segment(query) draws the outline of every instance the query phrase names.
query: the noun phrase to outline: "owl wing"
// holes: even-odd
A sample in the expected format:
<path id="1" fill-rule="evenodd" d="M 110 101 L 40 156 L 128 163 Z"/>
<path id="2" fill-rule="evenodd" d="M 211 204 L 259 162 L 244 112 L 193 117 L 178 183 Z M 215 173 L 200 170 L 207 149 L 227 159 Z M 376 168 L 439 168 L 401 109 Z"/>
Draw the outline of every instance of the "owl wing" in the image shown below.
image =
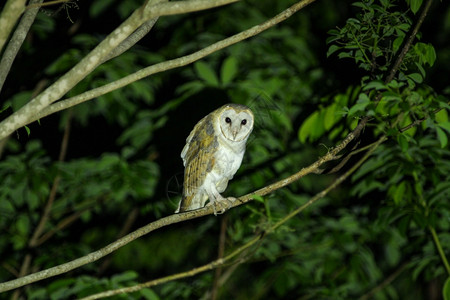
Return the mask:
<path id="1" fill-rule="evenodd" d="M 185 168 L 183 190 L 183 196 L 177 211 L 178 212 L 200 208 L 203 206 L 208 196 L 202 193 L 199 193 L 199 189 L 204 182 L 206 176 L 212 169 L 215 163 L 214 154 L 218 146 L 217 138 L 214 133 L 214 129 L 211 116 L 208 115 L 197 123 L 187 139 L 186 144 L 181 154 Z"/>

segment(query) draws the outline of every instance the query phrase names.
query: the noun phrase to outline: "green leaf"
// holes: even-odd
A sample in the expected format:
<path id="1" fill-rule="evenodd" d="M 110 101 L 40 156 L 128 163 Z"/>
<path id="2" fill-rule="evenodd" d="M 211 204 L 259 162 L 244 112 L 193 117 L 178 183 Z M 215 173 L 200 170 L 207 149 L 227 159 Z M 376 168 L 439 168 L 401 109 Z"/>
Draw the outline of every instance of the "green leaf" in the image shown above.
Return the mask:
<path id="1" fill-rule="evenodd" d="M 450 300 L 450 277 L 448 277 L 443 287 L 442 293 L 443 295 L 443 299 L 446 300 Z"/>
<path id="2" fill-rule="evenodd" d="M 387 89 L 386 85 L 381 81 L 372 81 L 363 87 L 363 89 L 364 91 L 372 89 L 380 90 Z"/>
<path id="3" fill-rule="evenodd" d="M 408 140 L 404 134 L 400 134 L 397 139 L 398 142 L 403 152 L 406 153 L 406 151 L 407 151 L 409 147 L 408 142 Z"/>
<path id="4" fill-rule="evenodd" d="M 393 45 L 394 54 L 398 49 L 399 49 L 403 42 L 404 38 L 404 36 L 399 36 L 394 40 Z"/>
<path id="5" fill-rule="evenodd" d="M 366 107 L 370 104 L 370 100 L 366 94 L 365 93 L 361 93 L 359 96 L 359 98 L 356 104 L 352 106 L 349 110 L 348 115 L 351 116 L 355 115 L 357 112 L 364 111 Z"/>
<path id="6" fill-rule="evenodd" d="M 385 165 L 385 161 L 379 158 L 379 157 L 375 157 L 366 161 L 358 170 L 352 177 L 352 182 L 354 182 L 365 175 Z"/>
<path id="7" fill-rule="evenodd" d="M 450 134 L 450 122 L 447 121 L 447 122 L 438 123 L 438 126 L 445 130 Z"/>
<path id="8" fill-rule="evenodd" d="M 410 0 L 410 6 L 411 10 L 415 15 L 419 9 L 421 5 L 423 0 Z"/>
<path id="9" fill-rule="evenodd" d="M 323 126 L 321 126 L 321 124 L 319 116 L 319 111 L 316 111 L 308 117 L 303 123 L 300 128 L 298 134 L 299 140 L 304 144 L 309 137 L 310 142 L 311 141 L 315 140 L 316 138 L 320 136 L 323 131 Z"/>
<path id="10" fill-rule="evenodd" d="M 395 189 L 393 196 L 394 203 L 397 205 L 401 204 L 401 203 L 404 198 L 405 193 L 406 189 L 406 182 L 404 181 L 402 181 Z"/>
<path id="11" fill-rule="evenodd" d="M 327 57 L 331 56 L 333 53 L 341 49 L 342 48 L 336 45 L 331 45 L 328 50 L 326 56 L 327 54 Z"/>
<path id="12" fill-rule="evenodd" d="M 254 199 L 256 201 L 263 203 L 265 203 L 265 201 L 263 197 L 259 195 L 252 195 L 252 199 Z"/>
<path id="13" fill-rule="evenodd" d="M 20 215 L 16 223 L 16 227 L 19 233 L 24 236 L 28 234 L 30 227 L 30 222 L 29 218 L 24 215 Z"/>
<path id="14" fill-rule="evenodd" d="M 136 272 L 132 271 L 126 271 L 126 272 L 119 274 L 115 275 L 111 278 L 111 282 L 116 283 L 116 284 L 119 283 L 131 281 L 137 278 L 138 276 L 138 274 Z"/>
<path id="15" fill-rule="evenodd" d="M 194 65 L 197 75 L 209 84 L 216 87 L 219 86 L 219 82 L 217 77 L 213 69 L 206 63 L 202 61 L 197 61 Z"/>
<path id="16" fill-rule="evenodd" d="M 328 130 L 332 128 L 332 127 L 336 122 L 339 119 L 336 114 L 336 109 L 337 105 L 338 104 L 334 103 L 333 104 L 329 106 L 325 109 L 324 118 L 324 126 L 325 130 Z"/>
<path id="17" fill-rule="evenodd" d="M 436 59 L 436 53 L 434 48 L 433 45 L 429 44 L 428 43 L 426 49 L 425 58 L 426 62 L 431 66 L 433 66 Z"/>
<path id="18" fill-rule="evenodd" d="M 39 288 L 34 290 L 34 289 L 27 292 L 27 299 L 31 300 L 40 299 L 44 299 L 48 297 L 48 296 L 47 292 L 45 288 Z"/>
<path id="19" fill-rule="evenodd" d="M 413 73 L 406 76 L 411 79 L 415 82 L 418 83 L 422 83 L 423 79 L 421 74 L 417 73 Z"/>
<path id="20" fill-rule="evenodd" d="M 441 148 L 445 148 L 446 147 L 448 143 L 448 139 L 447 135 L 440 127 L 436 127 L 436 132 L 441 145 Z"/>
<path id="21" fill-rule="evenodd" d="M 26 131 L 28 136 L 30 136 L 31 132 L 31 131 L 28 126 L 25 125 L 24 127 Z"/>
<path id="22" fill-rule="evenodd" d="M 229 56 L 224 62 L 222 65 L 221 72 L 221 79 L 223 84 L 225 85 L 231 82 L 235 77 L 237 73 L 238 69 L 237 59 L 233 56 Z"/>
<path id="23" fill-rule="evenodd" d="M 435 114 L 435 119 L 438 124 L 443 126 L 444 128 L 448 128 L 449 124 L 450 124 L 447 110 L 441 110 Z"/>
<path id="24" fill-rule="evenodd" d="M 147 288 L 145 288 L 141 290 L 141 294 L 145 299 L 150 300 L 158 300 L 160 299 L 158 295 L 151 289 Z"/>

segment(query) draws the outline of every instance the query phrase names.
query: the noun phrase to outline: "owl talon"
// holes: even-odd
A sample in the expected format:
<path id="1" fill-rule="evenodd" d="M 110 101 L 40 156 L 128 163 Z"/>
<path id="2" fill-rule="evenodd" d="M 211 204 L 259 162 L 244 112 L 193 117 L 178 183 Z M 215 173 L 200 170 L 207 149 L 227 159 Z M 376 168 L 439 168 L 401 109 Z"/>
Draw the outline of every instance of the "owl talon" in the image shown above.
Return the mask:
<path id="1" fill-rule="evenodd" d="M 208 203 L 208 205 L 212 205 L 213 206 L 214 214 L 216 217 L 218 214 L 222 214 L 224 213 L 232 206 L 233 202 L 237 200 L 237 199 L 233 197 L 229 197 L 227 198 L 223 198 L 219 200 L 217 200 L 213 202 Z M 220 209 L 218 211 L 217 209 L 218 205 Z"/>

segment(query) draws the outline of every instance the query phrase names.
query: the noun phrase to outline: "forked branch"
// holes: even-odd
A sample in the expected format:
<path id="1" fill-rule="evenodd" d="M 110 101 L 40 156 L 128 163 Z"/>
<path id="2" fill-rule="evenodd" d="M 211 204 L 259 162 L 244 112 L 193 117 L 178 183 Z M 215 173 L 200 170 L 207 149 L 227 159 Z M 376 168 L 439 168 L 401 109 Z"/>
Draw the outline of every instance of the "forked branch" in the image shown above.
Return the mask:
<path id="1" fill-rule="evenodd" d="M 239 0 L 198 0 L 169 2 L 153 1 L 149 0 L 141 7 L 133 12 L 130 17 L 126 20 L 108 36 L 76 65 L 40 94 L 10 116 L 0 123 L 0 140 L 6 137 L 19 128 L 35 120 L 35 116 L 40 114 L 42 110 L 58 100 L 89 74 L 100 64 L 110 57 L 112 52 L 118 47 L 131 35 L 146 22 L 159 16 L 176 14 L 197 11 L 220 6 L 238 1 Z"/>

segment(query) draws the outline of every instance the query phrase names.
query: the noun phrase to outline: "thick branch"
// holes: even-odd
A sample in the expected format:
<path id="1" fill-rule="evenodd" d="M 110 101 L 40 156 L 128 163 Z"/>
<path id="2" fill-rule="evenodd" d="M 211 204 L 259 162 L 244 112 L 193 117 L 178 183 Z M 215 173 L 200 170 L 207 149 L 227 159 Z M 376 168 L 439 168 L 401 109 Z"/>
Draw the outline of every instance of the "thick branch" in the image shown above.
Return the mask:
<path id="1" fill-rule="evenodd" d="M 79 95 L 58 102 L 44 109 L 33 118 L 28 121 L 30 123 L 51 114 L 93 99 L 110 92 L 123 87 L 136 81 L 157 73 L 184 66 L 194 62 L 217 51 L 254 36 L 268 29 L 285 20 L 304 7 L 316 0 L 302 0 L 282 12 L 273 18 L 261 24 L 211 45 L 203 49 L 188 55 L 153 65 L 138 71 L 123 78 L 105 85 L 85 92 Z"/>
<path id="2" fill-rule="evenodd" d="M 0 54 L 11 32 L 20 16 L 24 12 L 26 0 L 8 0 L 6 3 L 0 16 Z"/>
<path id="3" fill-rule="evenodd" d="M 149 15 L 145 16 L 146 19 L 154 15 L 155 17 L 146 22 L 115 49 L 110 54 L 102 63 L 119 55 L 126 51 L 130 48 L 146 35 L 152 28 L 158 19 L 159 16 L 179 14 L 202 10 L 220 6 L 239 1 L 240 0 L 220 0 L 216 1 L 206 0 L 185 2 L 169 3 L 165 3 L 169 0 L 150 1 L 148 2 L 153 4 L 151 5 L 146 4 L 146 11 Z"/>
<path id="4" fill-rule="evenodd" d="M 126 39 L 117 47 L 106 57 L 104 59 L 101 63 L 103 63 L 106 61 L 116 57 L 120 55 L 126 51 L 134 45 L 140 40 L 151 30 L 158 19 L 159 18 L 153 18 L 145 23 L 141 26 L 132 34 Z"/>
<path id="5" fill-rule="evenodd" d="M 13 35 L 4 53 L 0 62 L 0 91 L 1 91 L 7 76 L 14 61 L 16 56 L 20 49 L 37 14 L 40 8 L 35 8 L 26 11 L 18 26 Z M 39 4 L 44 0 L 32 0 L 31 3 Z M 1 25 L 2 20 L 0 18 L 0 28 L 2 28 L 1 32 L 3 32 L 3 29 Z M 0 43 L 0 49 L 2 46 Z"/>
<path id="6" fill-rule="evenodd" d="M 162 15 L 168 15 L 196 11 L 219 6 L 229 3 L 235 2 L 238 0 L 217 0 L 213 1 L 201 0 L 195 0 L 193 1 L 187 1 L 160 3 L 153 5 L 149 2 L 137 10 L 76 65 L 53 84 L 12 115 L 0 123 L 0 139 L 4 138 L 19 128 L 35 120 L 34 116 L 39 113 L 48 106 L 59 99 L 90 73 L 103 61 L 108 58 L 111 52 L 115 49 L 138 28 L 147 21 Z"/>
<path id="7" fill-rule="evenodd" d="M 190 1 L 179 1 L 175 2 L 161 3 L 149 6 L 150 5 L 145 5 L 144 14 L 144 18 L 148 19 L 160 16 L 173 15 L 186 13 L 204 10 L 225 5 L 239 1 L 240 0 L 192 0 Z"/>
<path id="8" fill-rule="evenodd" d="M 6 119 L 0 123 L 0 140 L 11 134 L 15 130 L 27 124 L 32 117 L 34 115 L 64 95 L 74 86 L 97 67 L 100 61 L 105 57 L 136 29 L 142 24 L 140 16 L 140 10 L 136 10 L 132 15 L 115 30 L 93 50 L 67 73 L 61 77 L 53 84 L 32 100 Z"/>

